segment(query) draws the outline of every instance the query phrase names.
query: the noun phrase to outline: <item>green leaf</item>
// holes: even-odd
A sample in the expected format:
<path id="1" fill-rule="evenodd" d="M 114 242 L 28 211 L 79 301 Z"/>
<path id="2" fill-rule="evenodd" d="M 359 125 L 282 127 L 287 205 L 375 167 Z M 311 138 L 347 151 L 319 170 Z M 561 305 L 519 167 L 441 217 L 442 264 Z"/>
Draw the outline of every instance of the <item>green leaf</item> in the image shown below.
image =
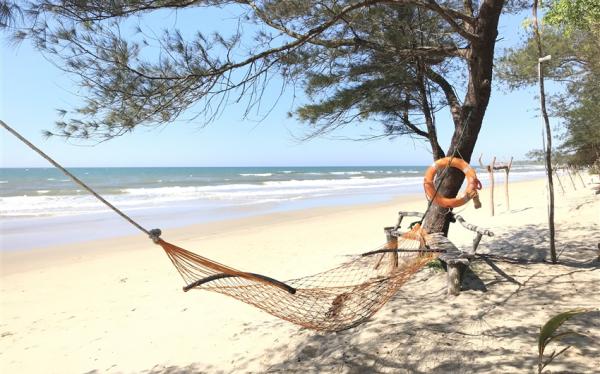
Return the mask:
<path id="1" fill-rule="evenodd" d="M 558 334 L 552 335 L 546 342 L 546 346 L 550 343 L 554 341 L 558 341 L 565 337 L 570 336 L 575 336 L 579 335 L 582 336 L 583 334 L 578 333 L 574 331 L 567 331 Z"/>
<path id="2" fill-rule="evenodd" d="M 541 327 L 539 336 L 538 341 L 538 349 L 540 357 L 543 356 L 544 350 L 545 348 L 551 341 L 558 340 L 565 336 L 575 334 L 575 333 L 570 331 L 563 333 L 555 334 L 556 330 L 565 322 L 571 318 L 578 315 L 583 314 L 589 310 L 579 308 L 581 309 L 577 309 L 561 313 L 553 317 L 549 320 Z"/>

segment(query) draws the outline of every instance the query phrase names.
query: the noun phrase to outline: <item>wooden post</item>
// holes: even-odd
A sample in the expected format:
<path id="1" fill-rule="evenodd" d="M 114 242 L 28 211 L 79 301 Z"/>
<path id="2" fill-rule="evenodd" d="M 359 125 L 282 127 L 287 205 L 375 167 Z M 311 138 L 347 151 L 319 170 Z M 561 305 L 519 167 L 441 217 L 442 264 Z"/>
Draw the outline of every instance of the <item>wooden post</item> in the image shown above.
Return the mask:
<path id="1" fill-rule="evenodd" d="M 576 190 L 577 190 L 576 186 L 570 172 L 570 167 L 568 166 L 564 168 L 566 169 L 564 170 L 566 170 L 570 180 L 575 191 Z"/>
<path id="2" fill-rule="evenodd" d="M 456 252 L 448 254 L 447 253 L 440 256 L 440 260 L 446 263 L 447 271 L 447 294 L 450 295 L 456 296 L 460 294 L 463 279 L 470 262 L 470 258 L 461 257 L 461 255 Z"/>
<path id="3" fill-rule="evenodd" d="M 496 157 L 493 158 L 492 163 L 486 166 L 483 165 L 482 158 L 482 153 L 479 158 L 479 163 L 481 168 L 485 168 L 488 172 L 490 180 L 490 205 L 491 215 L 494 216 L 495 215 L 494 196 L 495 184 L 494 171 L 501 169 L 505 171 L 505 193 L 507 204 L 507 209 L 509 209 L 508 181 L 508 177 L 512 163 L 512 156 L 509 164 L 499 164 L 499 166 L 496 166 Z"/>
<path id="4" fill-rule="evenodd" d="M 505 191 L 506 207 L 507 205 L 506 211 L 510 211 L 509 189 L 509 176 L 510 170 L 512 166 L 513 157 L 512 156 L 509 163 L 504 170 L 505 172 Z"/>
<path id="5" fill-rule="evenodd" d="M 448 270 L 447 287 L 448 294 L 456 296 L 459 295 L 461 288 L 461 283 L 460 270 L 459 266 L 452 264 L 451 266 L 449 263 Z"/>
<path id="6" fill-rule="evenodd" d="M 473 245 L 471 249 L 464 252 L 460 251 L 448 238 L 441 233 L 433 233 L 426 236 L 426 243 L 429 249 L 442 252 L 438 258 L 442 263 L 447 272 L 447 293 L 450 295 L 457 295 L 460 293 L 462 281 L 471 261 L 474 257 L 475 253 L 483 235 L 490 236 L 490 237 L 495 235 L 488 230 L 483 229 L 471 224 L 466 223 L 462 217 L 458 215 L 452 215 L 455 221 L 457 221 L 463 226 L 469 230 L 473 231 L 477 234 L 473 240 Z"/>
<path id="7" fill-rule="evenodd" d="M 476 235 L 474 239 L 473 240 L 472 250 L 469 253 L 469 254 L 474 256 L 477 249 L 482 238 L 483 234 L 480 232 L 476 232 Z"/>
<path id="8" fill-rule="evenodd" d="M 575 173 L 579 176 L 581 182 L 584 188 L 586 187 L 586 185 L 583 179 L 579 170 L 580 169 L 575 169 Z"/>
<path id="9" fill-rule="evenodd" d="M 391 249 L 396 250 L 398 249 L 398 241 L 397 234 L 395 234 L 395 227 L 385 227 L 384 230 L 386 237 L 386 245 L 387 249 Z M 397 268 L 398 264 L 398 254 L 399 253 L 396 252 L 392 253 L 392 254 L 394 262 L 394 268 Z M 376 266 L 376 268 L 378 267 L 385 254 L 382 254 L 382 256 Z"/>
<path id="10" fill-rule="evenodd" d="M 487 167 L 490 179 L 490 202 L 491 214 L 493 217 L 495 213 L 494 208 L 494 190 L 495 186 L 494 175 L 494 168 L 496 159 L 495 155 L 492 162 L 488 167 Z"/>
<path id="11" fill-rule="evenodd" d="M 563 185 L 559 176 L 558 169 L 559 168 L 555 168 L 557 167 L 553 168 L 554 172 L 556 176 L 556 178 L 559 183 L 559 185 L 561 189 L 562 194 L 566 193 L 565 192 Z"/>
<path id="12" fill-rule="evenodd" d="M 464 273 L 469 265 L 470 259 L 469 257 L 465 257 L 451 241 L 440 233 L 434 233 L 427 236 L 426 241 L 429 248 L 443 252 L 439 257 L 439 259 L 445 266 L 447 273 L 447 294 L 457 296 L 460 292 Z"/>

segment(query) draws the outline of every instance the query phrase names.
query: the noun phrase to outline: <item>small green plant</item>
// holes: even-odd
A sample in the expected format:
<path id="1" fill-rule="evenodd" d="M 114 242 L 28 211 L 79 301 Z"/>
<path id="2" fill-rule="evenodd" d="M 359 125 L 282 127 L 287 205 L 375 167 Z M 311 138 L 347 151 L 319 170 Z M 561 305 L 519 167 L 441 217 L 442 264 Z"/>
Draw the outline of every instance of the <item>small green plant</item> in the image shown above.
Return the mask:
<path id="1" fill-rule="evenodd" d="M 563 338 L 569 336 L 582 335 L 573 331 L 557 332 L 557 331 L 562 324 L 571 318 L 589 311 L 585 309 L 574 309 L 576 310 L 567 311 L 559 314 L 553 317 L 544 324 L 540 329 L 540 333 L 538 339 L 538 374 L 541 374 L 543 369 L 557 357 L 572 346 L 567 346 L 559 351 L 554 350 L 546 359 L 544 356 L 545 350 L 551 342 L 556 342 Z"/>
<path id="2" fill-rule="evenodd" d="M 429 262 L 426 266 L 427 268 L 432 269 L 436 271 L 441 271 L 444 269 L 442 264 L 441 260 L 437 259 L 434 260 Z"/>

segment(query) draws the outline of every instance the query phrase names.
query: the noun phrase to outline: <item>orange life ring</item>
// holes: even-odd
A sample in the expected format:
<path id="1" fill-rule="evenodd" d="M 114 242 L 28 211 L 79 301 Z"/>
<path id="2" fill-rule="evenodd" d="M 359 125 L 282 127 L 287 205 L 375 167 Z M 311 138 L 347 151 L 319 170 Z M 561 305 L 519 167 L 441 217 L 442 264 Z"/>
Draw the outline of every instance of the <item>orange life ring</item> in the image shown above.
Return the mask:
<path id="1" fill-rule="evenodd" d="M 474 200 L 474 204 L 476 209 L 481 207 L 477 191 L 482 188 L 481 183 L 477 178 L 475 171 L 469 164 L 460 158 L 452 157 L 446 157 L 436 161 L 429 167 L 425 173 L 424 182 L 424 187 L 427 199 L 434 202 L 439 206 L 446 208 L 453 208 L 462 206 L 472 199 Z M 462 197 L 453 198 L 449 198 L 442 196 L 436 192 L 434 181 L 435 176 L 438 171 L 449 166 L 460 170 L 465 174 L 467 181 L 467 188 Z"/>

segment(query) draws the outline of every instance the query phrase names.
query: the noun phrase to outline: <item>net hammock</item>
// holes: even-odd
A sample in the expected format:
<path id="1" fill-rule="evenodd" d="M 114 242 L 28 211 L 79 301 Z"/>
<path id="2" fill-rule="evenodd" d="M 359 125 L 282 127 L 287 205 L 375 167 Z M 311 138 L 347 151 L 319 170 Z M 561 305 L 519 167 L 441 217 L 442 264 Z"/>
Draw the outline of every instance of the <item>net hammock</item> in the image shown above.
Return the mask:
<path id="1" fill-rule="evenodd" d="M 376 313 L 398 290 L 407 281 L 426 264 L 440 254 L 428 249 L 426 245 L 427 233 L 417 224 L 411 230 L 377 250 L 358 255 L 337 267 L 317 274 L 282 282 L 263 275 L 245 272 L 224 265 L 169 243 L 160 238 L 160 230 L 147 230 L 116 207 L 1 120 L 0 125 L 15 136 L 132 225 L 152 238 L 154 242 L 163 248 L 185 282 L 184 291 L 195 289 L 218 292 L 259 308 L 277 317 L 311 329 L 323 331 L 338 331 L 358 325 Z"/>
<path id="2" fill-rule="evenodd" d="M 259 308 L 277 317 L 307 328 L 322 331 L 340 331 L 360 324 L 377 312 L 398 290 L 407 281 L 426 264 L 439 255 L 425 248 L 424 231 L 417 226 L 393 243 L 387 244 L 379 249 L 356 256 L 339 266 L 320 273 L 283 282 L 258 274 L 243 272 L 218 263 L 157 238 L 155 242 L 162 247 L 186 283 L 184 291 L 194 289 L 218 292 Z"/>

